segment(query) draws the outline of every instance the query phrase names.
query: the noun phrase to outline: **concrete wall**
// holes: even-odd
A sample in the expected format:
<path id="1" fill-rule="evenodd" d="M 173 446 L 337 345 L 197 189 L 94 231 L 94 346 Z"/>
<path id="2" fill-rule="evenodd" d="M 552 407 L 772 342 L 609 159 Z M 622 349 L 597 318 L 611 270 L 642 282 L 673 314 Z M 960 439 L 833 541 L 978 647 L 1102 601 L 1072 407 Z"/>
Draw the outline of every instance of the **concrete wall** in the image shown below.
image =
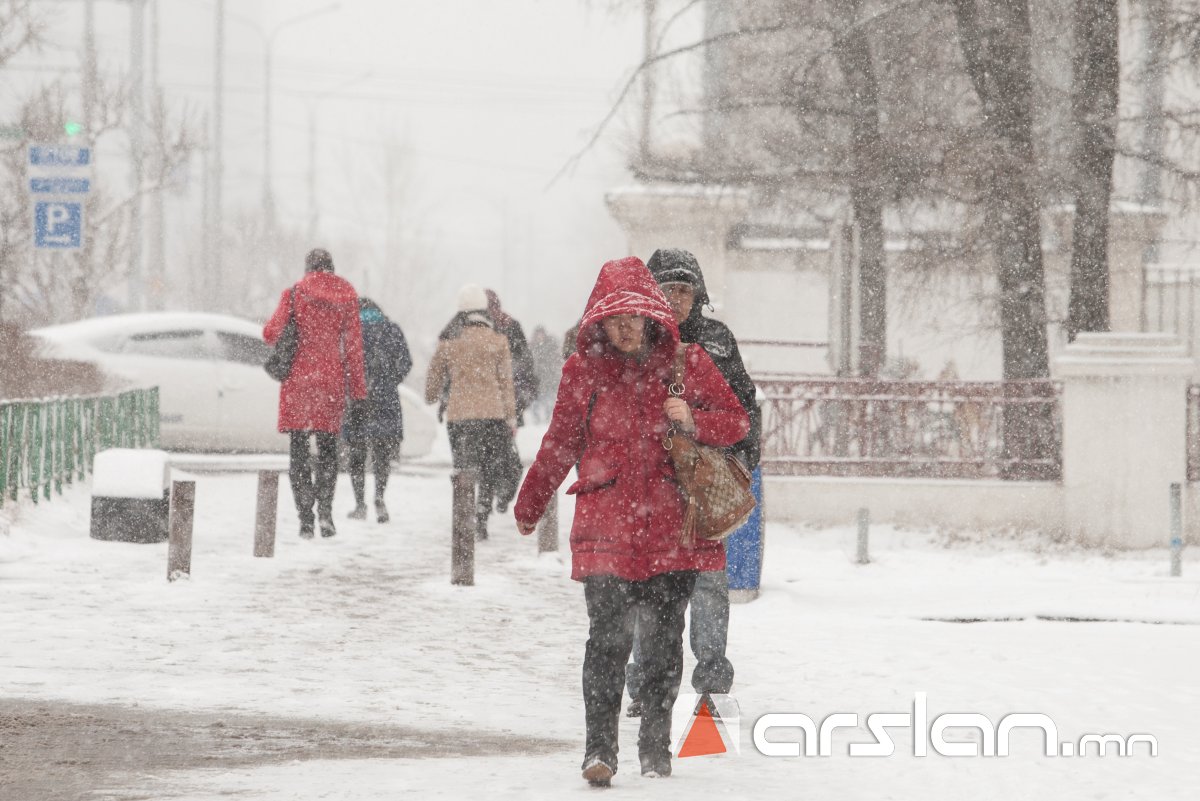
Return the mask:
<path id="1" fill-rule="evenodd" d="M 853 524 L 859 507 L 868 507 L 873 522 L 885 522 L 918 528 L 1043 530 L 1053 534 L 1062 533 L 1065 525 L 1062 485 L 1054 482 L 1012 482 L 1008 481 L 769 476 L 764 479 L 765 507 L 770 520 L 825 526 Z"/>

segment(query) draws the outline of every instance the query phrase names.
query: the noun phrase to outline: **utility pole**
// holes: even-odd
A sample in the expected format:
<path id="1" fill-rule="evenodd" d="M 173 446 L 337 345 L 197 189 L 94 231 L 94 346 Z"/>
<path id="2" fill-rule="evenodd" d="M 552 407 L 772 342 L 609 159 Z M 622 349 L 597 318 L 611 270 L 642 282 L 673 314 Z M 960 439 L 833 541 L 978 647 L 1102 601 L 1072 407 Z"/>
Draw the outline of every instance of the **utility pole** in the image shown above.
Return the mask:
<path id="1" fill-rule="evenodd" d="M 200 269 L 188 269 L 189 275 L 192 301 L 191 306 L 195 309 L 199 300 L 199 307 L 207 309 L 209 302 L 210 271 L 212 264 L 211 187 L 211 172 L 210 159 L 211 143 L 207 138 L 209 134 L 209 113 L 204 113 L 203 128 L 206 138 L 201 149 L 202 195 L 201 200 L 202 212 L 201 231 L 202 229 Z"/>
<path id="2" fill-rule="evenodd" d="M 131 0 L 131 57 L 130 134 L 133 197 L 131 203 L 129 272 L 128 281 L 130 310 L 139 311 L 145 309 L 145 279 L 142 262 L 142 187 L 144 180 L 144 21 L 145 0 Z"/>
<path id="3" fill-rule="evenodd" d="M 272 115 L 272 61 L 274 32 L 267 39 L 264 51 L 264 119 L 263 160 L 264 167 L 263 178 L 263 218 L 265 228 L 269 235 L 273 232 L 275 214 L 272 184 Z"/>
<path id="4" fill-rule="evenodd" d="M 316 106 L 315 102 L 310 102 L 308 110 L 309 144 L 308 192 L 309 206 L 307 233 L 308 244 L 312 245 L 315 241 L 318 232 L 319 222 L 319 215 L 317 197 L 317 123 Z"/>
<path id="5" fill-rule="evenodd" d="M 264 34 L 264 89 L 263 106 L 264 110 L 263 173 L 263 212 L 264 224 L 269 235 L 274 232 L 275 212 L 275 205 L 272 182 L 272 65 L 274 44 L 277 36 L 286 29 L 317 16 L 335 11 L 340 7 L 340 3 L 336 2 L 329 5 L 304 13 L 281 22 L 268 34 Z"/>
<path id="6" fill-rule="evenodd" d="M 223 262 L 222 182 L 223 178 L 223 113 L 225 25 L 225 0 L 215 0 L 215 62 L 211 167 L 209 193 L 211 204 L 209 219 L 209 245 L 208 252 L 210 263 L 206 273 L 206 280 L 210 289 L 205 300 L 211 306 L 216 299 L 215 287 L 220 285 Z"/>
<path id="7" fill-rule="evenodd" d="M 85 135 L 90 145 L 94 143 L 93 119 L 95 111 L 95 102 L 96 84 L 98 76 L 95 35 L 95 17 L 94 0 L 85 0 L 84 11 L 84 65 L 83 88 L 84 117 Z"/>
<path id="8" fill-rule="evenodd" d="M 649 163 L 651 147 L 651 123 L 656 86 L 653 66 L 645 66 L 643 70 L 643 102 L 639 149 L 639 158 L 643 165 Z M 656 0 L 644 0 L 644 60 L 648 61 L 655 53 L 654 26 Z"/>
<path id="9" fill-rule="evenodd" d="M 149 258 L 150 264 L 151 308 L 159 310 L 163 309 L 166 284 L 166 269 L 164 215 L 165 151 L 165 105 L 160 80 L 160 0 L 150 0 L 150 40 L 151 54 L 150 58 L 153 119 L 155 139 L 155 164 L 156 187 L 151 199 L 150 216 L 150 239 Z"/>

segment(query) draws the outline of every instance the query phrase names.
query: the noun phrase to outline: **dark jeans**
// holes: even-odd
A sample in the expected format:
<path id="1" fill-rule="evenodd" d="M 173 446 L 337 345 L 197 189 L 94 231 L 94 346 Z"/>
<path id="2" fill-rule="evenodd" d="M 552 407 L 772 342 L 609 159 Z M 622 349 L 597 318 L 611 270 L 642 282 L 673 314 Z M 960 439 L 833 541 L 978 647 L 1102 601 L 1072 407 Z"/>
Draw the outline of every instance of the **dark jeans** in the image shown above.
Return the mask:
<path id="1" fill-rule="evenodd" d="M 323 432 L 303 431 L 290 431 L 290 464 L 289 477 L 297 510 L 301 523 L 312 524 L 314 519 L 313 507 L 315 502 L 319 516 L 331 519 L 337 472 L 337 435 Z M 310 436 L 316 438 L 317 450 L 316 464 L 312 464 L 309 441 Z"/>
<path id="2" fill-rule="evenodd" d="M 349 440 L 347 444 L 349 469 L 356 505 L 364 506 L 366 462 L 369 451 L 375 480 L 374 495 L 376 500 L 381 500 L 384 496 L 390 473 L 391 462 L 398 450 L 400 441 L 391 439 Z"/>
<path id="3" fill-rule="evenodd" d="M 728 578 L 725 570 L 699 572 L 690 601 L 690 623 L 689 638 L 692 651 L 697 661 L 691 679 L 693 690 L 698 694 L 729 694 L 734 678 L 734 669 L 726 654 L 729 618 Z M 631 661 L 626 669 L 627 688 L 631 698 L 638 698 L 644 676 L 639 635 L 640 623 L 635 626 L 635 638 Z"/>
<path id="4" fill-rule="evenodd" d="M 476 501 L 478 517 L 485 522 L 490 513 L 497 488 L 503 478 L 503 471 L 510 445 L 511 433 L 506 422 L 500 419 L 483 419 L 447 423 L 454 469 L 475 469 L 477 476 Z"/>
<path id="5" fill-rule="evenodd" d="M 595 576 L 585 579 L 585 594 L 590 624 L 583 668 L 583 689 L 587 733 L 585 759 L 595 756 L 603 758 L 615 767 L 618 748 L 618 727 L 625 676 L 625 666 L 631 650 L 635 617 L 640 620 L 644 678 L 640 696 L 644 705 L 638 743 L 640 755 L 666 756 L 670 754 L 671 710 L 677 697 L 683 669 L 683 633 L 685 612 L 696 578 L 694 570 L 659 574 L 645 581 L 633 582 L 610 576 Z"/>

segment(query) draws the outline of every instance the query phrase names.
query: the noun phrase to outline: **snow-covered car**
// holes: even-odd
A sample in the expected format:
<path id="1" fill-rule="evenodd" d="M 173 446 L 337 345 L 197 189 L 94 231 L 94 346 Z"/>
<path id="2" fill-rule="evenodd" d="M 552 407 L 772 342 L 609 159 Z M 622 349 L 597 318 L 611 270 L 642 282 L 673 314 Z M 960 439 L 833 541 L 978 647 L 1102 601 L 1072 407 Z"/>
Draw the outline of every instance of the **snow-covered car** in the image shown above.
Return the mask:
<path id="1" fill-rule="evenodd" d="M 268 376 L 262 367 L 271 350 L 261 337 L 261 325 L 228 315 L 188 312 L 160 312 L 108 316 L 38 329 L 30 333 L 44 341 L 43 356 L 95 363 L 104 372 L 135 385 L 160 387 L 161 446 L 175 450 L 286 453 L 289 439 L 276 431 L 279 385 Z M 435 418 L 416 393 L 400 386 L 405 435 L 401 453 L 408 458 L 427 455 L 438 429 Z"/>

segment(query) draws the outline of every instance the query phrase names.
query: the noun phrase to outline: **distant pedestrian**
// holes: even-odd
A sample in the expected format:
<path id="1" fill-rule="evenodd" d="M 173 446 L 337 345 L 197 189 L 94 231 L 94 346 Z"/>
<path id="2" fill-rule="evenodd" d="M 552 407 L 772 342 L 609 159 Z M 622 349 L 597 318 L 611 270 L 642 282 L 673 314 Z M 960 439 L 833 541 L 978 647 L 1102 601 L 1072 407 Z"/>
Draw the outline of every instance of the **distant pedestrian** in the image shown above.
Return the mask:
<path id="1" fill-rule="evenodd" d="M 533 331 L 530 341 L 530 349 L 537 379 L 537 394 L 531 409 L 531 414 L 539 423 L 548 421 L 557 389 L 563 361 L 559 346 L 543 326 L 539 325 Z"/>
<path id="2" fill-rule="evenodd" d="M 650 257 L 648 267 L 672 308 L 679 329 L 681 341 L 700 345 L 718 368 L 749 417 L 750 429 L 746 437 L 729 449 L 751 472 L 759 465 L 761 419 L 755 398 L 755 387 L 742 361 L 734 334 L 721 322 L 703 315 L 703 307 L 710 301 L 700 267 L 694 256 L 686 250 L 660 248 Z M 692 687 L 697 694 L 729 694 L 733 682 L 734 668 L 726 653 L 729 617 L 728 579 L 725 569 L 699 572 L 691 595 L 689 636 L 691 648 L 697 661 L 692 676 Z M 627 668 L 627 686 L 631 700 L 628 714 L 634 718 L 642 713 L 643 705 L 640 695 L 643 678 L 641 637 L 636 637 L 631 661 Z M 639 632 L 645 628 L 639 620 Z"/>
<path id="3" fill-rule="evenodd" d="M 369 452 L 374 472 L 374 503 L 377 522 L 386 523 L 389 519 L 385 496 L 392 460 L 398 455 L 403 436 L 403 419 L 399 386 L 411 370 L 413 363 L 405 337 L 399 325 L 387 317 L 375 302 L 367 298 L 359 298 L 359 315 L 363 333 L 365 372 L 368 394 L 365 400 L 351 402 L 349 415 L 342 433 L 348 444 L 350 474 L 356 505 L 349 515 L 351 519 L 364 520 L 368 511 L 365 503 L 366 463 Z"/>
<path id="4" fill-rule="evenodd" d="M 487 289 L 488 311 L 495 325 L 497 332 L 505 336 L 508 342 L 512 361 L 513 381 L 516 406 L 516 427 L 524 426 L 524 415 L 536 398 L 538 391 L 538 380 L 531 352 L 521 325 L 502 309 L 500 300 L 495 290 Z M 514 432 L 508 448 L 502 455 L 501 462 L 497 467 L 499 478 L 495 487 L 495 504 L 497 512 L 504 513 L 516 495 L 521 478 L 522 466 Z"/>
<path id="5" fill-rule="evenodd" d="M 476 538 L 484 539 L 497 485 L 503 478 L 503 461 L 511 448 L 516 425 L 516 405 L 512 374 L 512 360 L 507 339 L 497 331 L 488 310 L 488 298 L 479 285 L 469 284 L 461 289 L 458 298 L 458 312 L 443 330 L 427 374 L 425 402 L 433 404 L 445 398 L 447 427 L 455 469 L 474 469 L 477 474 L 476 512 Z"/>
<path id="6" fill-rule="evenodd" d="M 683 542 L 684 502 L 663 440 L 671 424 L 708 445 L 729 446 L 746 436 L 748 417 L 707 354 L 698 345 L 687 346 L 683 397 L 667 395 L 680 337 L 672 310 L 641 259 L 631 257 L 606 263 L 601 270 L 578 331 L 576 352 L 565 363 L 550 426 L 518 496 L 514 514 L 521 534 L 531 534 L 566 475 L 577 462 L 579 479 L 566 491 L 576 497 L 571 537 L 572 577 L 583 582 L 590 629 L 582 667 L 586 738 L 582 775 L 590 784 L 607 785 L 617 769 L 618 731 L 625 666 L 632 648 L 634 617 L 647 622 L 644 642 L 644 708 L 637 747 L 642 775 L 663 776 L 671 774 L 671 713 L 682 677 L 684 614 L 698 571 L 723 569 L 725 555 L 720 543 L 703 540 L 688 545 Z"/>
<path id="7" fill-rule="evenodd" d="M 284 292 L 262 335 L 268 344 L 275 344 L 293 317 L 298 329 L 298 347 L 289 373 L 280 388 L 278 430 L 290 434 L 290 480 L 300 523 L 300 537 L 312 538 L 314 534 L 314 502 L 322 537 L 332 537 L 337 533 L 331 515 L 337 475 L 337 437 L 342 428 L 346 399 L 361 400 L 368 396 L 364 373 L 363 347 L 357 295 L 349 282 L 334 274 L 334 264 L 329 251 L 315 248 L 306 255 L 304 278 Z M 318 454 L 313 465 L 309 442 L 315 437 Z"/>
<path id="8" fill-rule="evenodd" d="M 509 315 L 502 309 L 500 300 L 495 290 L 487 289 L 488 312 L 495 325 L 495 330 L 506 337 L 508 341 L 512 360 L 513 381 L 516 400 L 517 426 L 524 426 L 523 415 L 536 396 L 538 389 L 538 380 L 531 352 L 522 327 L 519 322 Z"/>

